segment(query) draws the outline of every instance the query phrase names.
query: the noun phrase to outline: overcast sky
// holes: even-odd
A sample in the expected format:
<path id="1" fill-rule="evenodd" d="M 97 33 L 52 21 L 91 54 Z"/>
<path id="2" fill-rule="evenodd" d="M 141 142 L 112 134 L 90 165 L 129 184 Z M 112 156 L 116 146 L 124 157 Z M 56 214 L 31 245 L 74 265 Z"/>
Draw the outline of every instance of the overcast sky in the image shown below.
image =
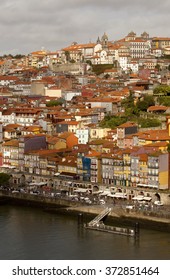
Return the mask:
<path id="1" fill-rule="evenodd" d="M 169 28 L 170 0 L 161 1 L 157 0 L 81 0 L 0 0 L 0 33 L 1 37 L 0 44 L 0 54 L 16 54 L 20 53 L 25 54 L 44 48 L 51 51 L 55 51 L 60 49 L 69 45 L 74 41 L 81 43 L 96 42 L 98 36 L 101 37 L 106 31 L 110 41 L 119 39 L 125 37 L 131 30 L 139 35 L 144 31 L 148 32 L 152 38 L 154 36 L 170 37 Z"/>

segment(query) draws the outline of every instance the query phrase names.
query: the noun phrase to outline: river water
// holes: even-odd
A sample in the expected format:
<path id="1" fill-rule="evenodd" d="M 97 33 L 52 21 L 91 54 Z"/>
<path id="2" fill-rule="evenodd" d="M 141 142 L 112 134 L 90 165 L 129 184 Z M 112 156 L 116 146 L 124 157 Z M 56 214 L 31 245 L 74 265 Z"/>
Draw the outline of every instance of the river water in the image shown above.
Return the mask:
<path id="1" fill-rule="evenodd" d="M 40 209 L 2 205 L 0 207 L 0 237 L 1 241 L 0 256 L 0 260 L 85 260 L 129 260 L 133 259 L 140 260 L 170 260 L 170 233 L 140 229 L 140 239 L 136 240 L 132 237 L 130 237 L 84 229 L 82 226 L 78 225 L 77 218 L 64 215 L 45 212 Z"/>

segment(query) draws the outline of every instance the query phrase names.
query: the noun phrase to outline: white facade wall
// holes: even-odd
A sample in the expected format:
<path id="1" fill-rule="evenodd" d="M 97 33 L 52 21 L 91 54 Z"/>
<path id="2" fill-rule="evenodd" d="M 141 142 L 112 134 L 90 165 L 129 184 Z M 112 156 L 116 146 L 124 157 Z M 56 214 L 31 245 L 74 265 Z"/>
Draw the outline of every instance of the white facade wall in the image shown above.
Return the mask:
<path id="1" fill-rule="evenodd" d="M 1 122 L 5 125 L 10 124 L 8 123 L 12 124 L 17 123 L 16 120 L 16 118 L 15 113 L 13 113 L 9 115 L 3 115 L 1 111 L 0 114 L 0 122 Z"/>
<path id="2" fill-rule="evenodd" d="M 125 71 L 126 71 L 128 67 L 127 66 L 128 62 L 128 58 L 125 56 L 119 56 L 118 62 L 119 62 L 121 68 Z"/>
<path id="3" fill-rule="evenodd" d="M 67 101 L 71 101 L 74 96 L 80 96 L 81 94 L 81 92 L 66 92 L 62 93 L 62 98 L 63 98 Z"/>
<path id="4" fill-rule="evenodd" d="M 89 129 L 77 129 L 76 132 L 76 136 L 78 139 L 78 143 L 81 144 L 87 144 L 89 140 Z"/>
<path id="5" fill-rule="evenodd" d="M 15 118 L 15 122 L 18 124 L 25 126 L 29 126 L 33 124 L 35 120 L 35 116 L 26 116 L 28 117 L 22 116 L 16 116 Z"/>
<path id="6" fill-rule="evenodd" d="M 137 73 L 139 69 L 139 64 L 129 63 L 127 64 L 127 68 L 132 70 L 133 73 Z"/>

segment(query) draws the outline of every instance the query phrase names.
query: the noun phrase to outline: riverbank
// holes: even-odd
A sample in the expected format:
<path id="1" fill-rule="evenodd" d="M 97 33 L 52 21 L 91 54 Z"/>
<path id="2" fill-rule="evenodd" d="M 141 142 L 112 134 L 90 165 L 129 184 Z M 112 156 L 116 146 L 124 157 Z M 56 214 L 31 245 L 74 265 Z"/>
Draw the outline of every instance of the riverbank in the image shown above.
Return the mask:
<path id="1" fill-rule="evenodd" d="M 29 195 L 21 194 L 1 194 L 0 199 L 0 204 L 16 205 L 41 208 L 43 211 L 47 211 L 52 213 L 56 213 L 64 215 L 69 215 L 78 217 L 80 214 L 83 216 L 82 221 L 84 222 L 88 222 L 97 215 L 106 207 L 102 205 L 84 205 L 80 202 L 70 201 L 64 199 L 60 199 L 45 197 Z M 144 211 L 137 211 L 126 209 L 116 207 L 112 205 L 112 209 L 111 213 L 107 217 L 105 223 L 113 225 L 126 226 L 133 227 L 137 223 L 139 223 L 141 228 L 151 229 L 163 231 L 170 232 L 170 218 L 161 217 L 158 211 L 157 215 L 150 212 Z"/>
<path id="2" fill-rule="evenodd" d="M 158 230 L 163 231 L 170 232 L 170 219 L 161 218 L 159 217 L 149 216 L 145 213 L 140 213 L 136 211 L 127 211 L 122 209 L 118 209 L 113 207 L 111 212 L 107 217 L 107 218 L 105 222 L 106 224 L 122 226 L 127 226 L 134 227 L 136 223 L 139 223 L 140 227 L 142 228 Z M 81 206 L 77 207 L 70 207 L 65 210 L 66 214 L 74 215 L 83 214 L 85 222 L 89 222 L 91 217 L 92 218 L 96 216 L 96 215 L 100 214 L 104 207 L 98 206 Z"/>

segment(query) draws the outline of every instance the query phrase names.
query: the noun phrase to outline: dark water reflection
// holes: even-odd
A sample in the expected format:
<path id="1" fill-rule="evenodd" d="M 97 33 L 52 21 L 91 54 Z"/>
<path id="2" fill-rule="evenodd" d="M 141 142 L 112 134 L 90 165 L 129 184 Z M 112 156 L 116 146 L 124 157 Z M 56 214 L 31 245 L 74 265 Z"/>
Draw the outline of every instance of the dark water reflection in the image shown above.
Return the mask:
<path id="1" fill-rule="evenodd" d="M 78 225 L 76 218 L 59 214 L 53 214 L 41 211 L 42 210 L 20 207 L 0 206 L 0 236 L 1 240 L 0 259 L 6 259 L 14 260 L 19 259 L 24 260 L 28 259 L 43 260 L 47 259 L 50 260 L 67 260 L 86 259 L 97 260 L 114 259 L 121 260 L 125 259 L 129 260 L 134 259 L 138 260 L 142 259 L 147 260 L 166 259 L 170 259 L 170 234 L 165 232 L 153 231 L 145 230 L 141 229 L 140 234 L 140 239 L 135 241 L 135 238 L 106 233 L 86 230 Z"/>

